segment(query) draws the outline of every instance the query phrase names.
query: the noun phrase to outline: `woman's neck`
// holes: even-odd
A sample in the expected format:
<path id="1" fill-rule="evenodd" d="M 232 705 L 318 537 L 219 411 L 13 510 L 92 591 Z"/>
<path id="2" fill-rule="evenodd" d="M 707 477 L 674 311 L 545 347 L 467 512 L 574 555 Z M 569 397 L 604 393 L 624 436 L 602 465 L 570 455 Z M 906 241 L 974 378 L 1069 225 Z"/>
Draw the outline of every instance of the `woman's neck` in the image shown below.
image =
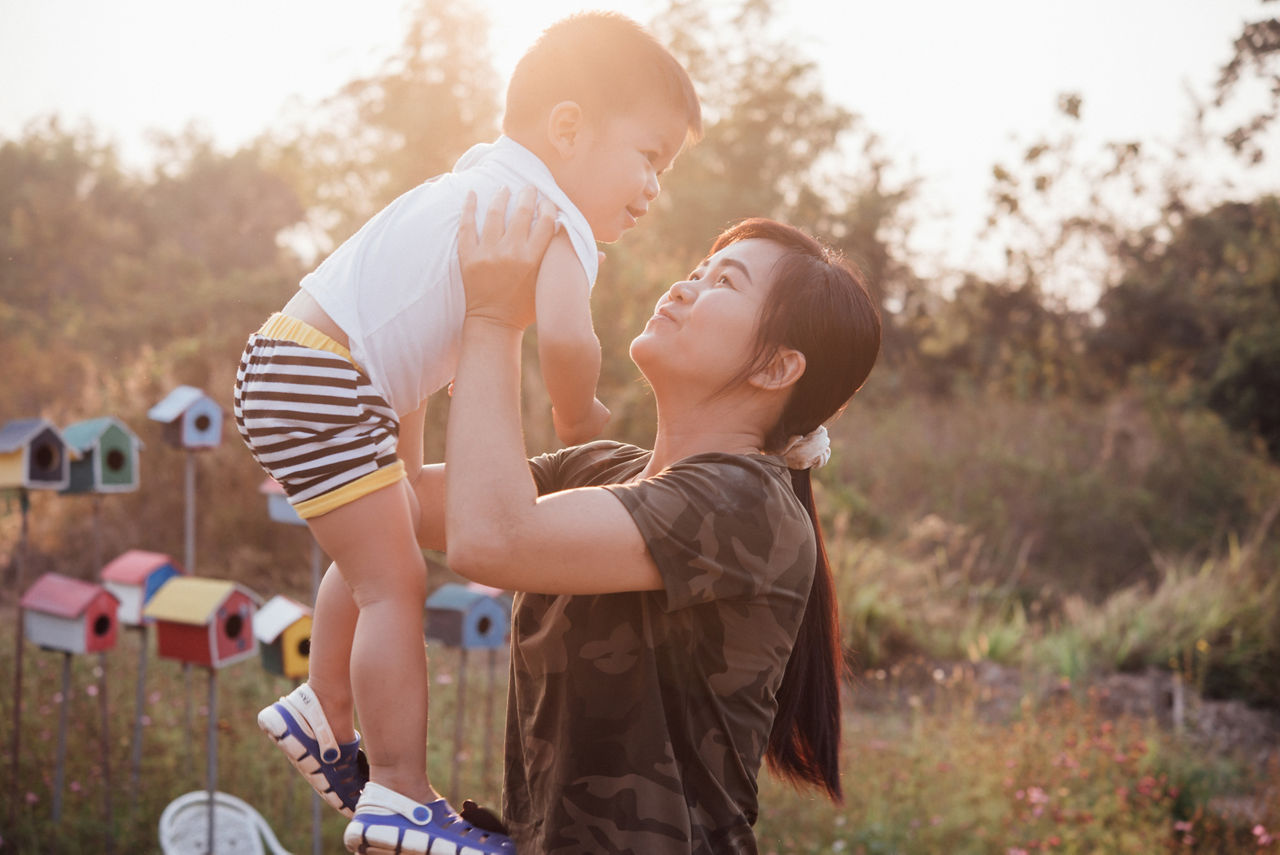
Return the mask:
<path id="1" fill-rule="evenodd" d="M 755 426 L 757 420 L 739 406 L 735 407 L 726 401 L 708 403 L 687 407 L 659 407 L 658 422 L 651 460 L 639 477 L 650 477 L 682 459 L 698 453 L 717 452 L 736 454 L 761 453 L 764 430 Z"/>

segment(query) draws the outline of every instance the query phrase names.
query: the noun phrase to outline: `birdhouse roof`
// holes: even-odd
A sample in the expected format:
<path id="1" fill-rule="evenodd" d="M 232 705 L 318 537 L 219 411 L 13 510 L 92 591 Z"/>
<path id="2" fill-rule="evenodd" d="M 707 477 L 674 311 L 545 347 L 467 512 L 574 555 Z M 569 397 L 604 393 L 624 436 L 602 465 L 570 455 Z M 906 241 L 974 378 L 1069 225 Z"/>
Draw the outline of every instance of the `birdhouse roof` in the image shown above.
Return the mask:
<path id="1" fill-rule="evenodd" d="M 43 575 L 25 592 L 20 602 L 21 608 L 66 618 L 76 618 L 83 614 L 98 597 L 105 594 L 115 600 L 114 596 L 98 585 L 75 579 L 56 573 L 51 572 Z"/>
<path id="2" fill-rule="evenodd" d="M 238 590 L 255 600 L 251 593 L 234 582 L 203 577 L 179 576 L 170 580 L 158 590 L 144 609 L 143 616 L 155 619 L 193 625 L 203 625 L 209 623 L 219 607 Z"/>
<path id="3" fill-rule="evenodd" d="M 174 421 L 190 407 L 203 399 L 212 400 L 205 392 L 195 387 L 183 385 L 176 388 L 148 411 L 148 417 L 153 420 L 166 423 Z"/>
<path id="4" fill-rule="evenodd" d="M 106 416 L 82 421 L 66 426 L 63 430 L 62 435 L 67 445 L 81 452 L 87 451 L 108 429 L 114 425 L 123 431 L 136 447 L 142 447 L 141 442 L 125 423 L 113 417 Z"/>
<path id="5" fill-rule="evenodd" d="M 311 609 L 285 596 L 276 595 L 255 612 L 253 622 L 254 635 L 260 643 L 271 644 L 290 626 L 302 618 L 311 615 Z"/>
<path id="6" fill-rule="evenodd" d="M 18 450 L 45 429 L 50 429 L 62 439 L 61 435 L 52 423 L 42 418 L 15 420 L 0 427 L 0 453 L 6 453 Z"/>
<path id="7" fill-rule="evenodd" d="M 492 598 L 483 593 L 469 589 L 465 586 L 451 583 L 447 583 L 439 587 L 426 601 L 426 608 L 440 608 L 465 610 L 470 608 L 478 601 Z"/>
<path id="8" fill-rule="evenodd" d="M 167 565 L 172 565 L 177 569 L 181 570 L 172 557 L 161 553 L 141 550 L 129 550 L 114 559 L 101 569 L 101 578 L 105 581 L 110 581 L 124 584 L 141 585 L 151 573 Z"/>

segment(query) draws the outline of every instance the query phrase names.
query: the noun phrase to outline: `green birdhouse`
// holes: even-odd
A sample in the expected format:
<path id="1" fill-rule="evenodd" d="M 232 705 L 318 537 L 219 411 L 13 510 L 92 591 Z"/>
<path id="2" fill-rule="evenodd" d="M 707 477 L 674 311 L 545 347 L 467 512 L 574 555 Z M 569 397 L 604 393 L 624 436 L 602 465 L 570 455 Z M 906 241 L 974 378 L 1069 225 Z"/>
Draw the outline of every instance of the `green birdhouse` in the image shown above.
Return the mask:
<path id="1" fill-rule="evenodd" d="M 125 424 L 113 417 L 102 417 L 75 423 L 64 428 L 62 434 L 68 446 L 78 453 L 79 458 L 71 460 L 68 486 L 61 492 L 68 493 L 105 493 L 135 491 L 139 485 L 139 453 L 142 443 Z"/>

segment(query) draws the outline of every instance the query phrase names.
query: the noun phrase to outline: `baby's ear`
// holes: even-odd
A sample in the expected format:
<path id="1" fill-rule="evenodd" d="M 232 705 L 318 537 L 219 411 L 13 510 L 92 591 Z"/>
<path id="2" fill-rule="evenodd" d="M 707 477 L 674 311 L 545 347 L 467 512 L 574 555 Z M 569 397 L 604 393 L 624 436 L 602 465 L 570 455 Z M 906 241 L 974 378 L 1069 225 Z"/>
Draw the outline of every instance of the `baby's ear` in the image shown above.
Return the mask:
<path id="1" fill-rule="evenodd" d="M 584 124 L 583 111 L 579 104 L 573 101 L 562 101 L 553 106 L 548 115 L 546 126 L 549 144 L 563 159 L 571 156 L 578 141 L 578 136 Z"/>
<path id="2" fill-rule="evenodd" d="M 803 374 L 806 366 L 805 356 L 800 351 L 787 347 L 780 347 L 764 366 L 751 375 L 748 382 L 760 389 L 768 391 L 783 390 L 795 384 Z"/>

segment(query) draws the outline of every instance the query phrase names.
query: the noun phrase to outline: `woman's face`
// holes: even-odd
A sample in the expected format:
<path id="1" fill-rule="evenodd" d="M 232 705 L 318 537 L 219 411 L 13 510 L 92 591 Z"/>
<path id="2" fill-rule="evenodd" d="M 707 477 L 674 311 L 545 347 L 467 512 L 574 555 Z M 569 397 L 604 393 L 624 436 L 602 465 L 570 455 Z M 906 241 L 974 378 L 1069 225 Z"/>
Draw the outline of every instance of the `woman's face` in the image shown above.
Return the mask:
<path id="1" fill-rule="evenodd" d="M 731 243 L 700 263 L 688 277 L 672 285 L 658 301 L 654 313 L 638 336 L 631 342 L 630 355 L 657 393 L 672 378 L 683 384 L 705 385 L 710 392 L 718 391 L 740 374 L 754 356 L 756 327 L 761 309 L 772 287 L 774 266 L 783 255 L 783 248 L 770 240 L 754 238 Z"/>

